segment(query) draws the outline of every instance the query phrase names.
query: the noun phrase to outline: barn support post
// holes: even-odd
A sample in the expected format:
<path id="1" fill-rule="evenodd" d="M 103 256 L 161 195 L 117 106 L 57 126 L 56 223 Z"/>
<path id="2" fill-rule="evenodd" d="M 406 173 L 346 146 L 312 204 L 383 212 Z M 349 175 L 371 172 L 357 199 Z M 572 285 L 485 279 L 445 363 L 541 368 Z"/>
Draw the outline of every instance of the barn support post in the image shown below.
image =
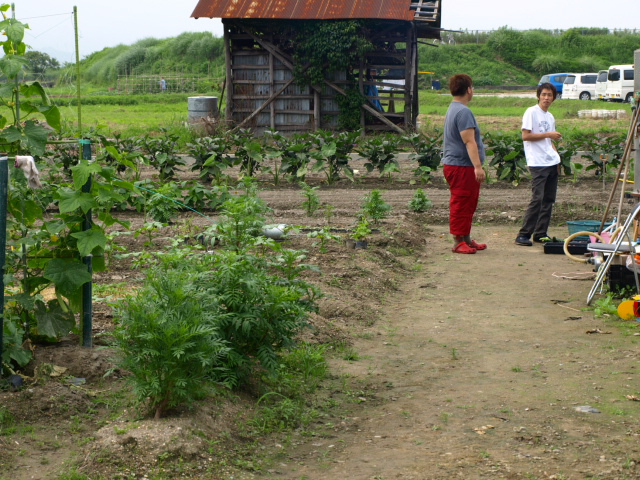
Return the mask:
<path id="1" fill-rule="evenodd" d="M 274 67 L 274 63 L 275 59 L 273 54 L 269 51 L 268 60 L 269 58 L 269 63 L 270 93 L 273 93 L 275 89 L 275 83 L 274 74 L 275 70 Z M 273 130 L 276 128 L 275 113 L 275 105 L 272 101 L 269 106 L 270 108 L 270 126 Z"/>
<path id="2" fill-rule="evenodd" d="M 227 97 L 225 113 L 225 119 L 228 125 L 231 125 L 233 118 L 233 107 L 234 85 L 231 70 L 231 64 L 232 60 L 230 44 L 229 25 L 223 21 L 223 26 L 224 32 L 223 36 L 224 44 L 226 67 L 225 85 L 227 85 Z"/>
<path id="3" fill-rule="evenodd" d="M 406 30 L 405 46 L 406 44 L 405 65 L 404 106 L 404 122 L 405 126 L 409 126 L 411 124 L 413 100 L 413 86 L 414 74 L 413 51 L 413 42 L 412 27 Z"/>
<path id="4" fill-rule="evenodd" d="M 361 59 L 360 62 L 358 80 L 358 86 L 360 94 L 364 96 L 364 79 L 365 63 L 363 59 Z M 361 136 L 365 137 L 366 125 L 366 118 L 364 109 L 360 109 Z"/>
<path id="5" fill-rule="evenodd" d="M 320 91 L 313 89 L 314 99 L 314 131 L 320 130 L 321 126 L 321 100 Z"/>

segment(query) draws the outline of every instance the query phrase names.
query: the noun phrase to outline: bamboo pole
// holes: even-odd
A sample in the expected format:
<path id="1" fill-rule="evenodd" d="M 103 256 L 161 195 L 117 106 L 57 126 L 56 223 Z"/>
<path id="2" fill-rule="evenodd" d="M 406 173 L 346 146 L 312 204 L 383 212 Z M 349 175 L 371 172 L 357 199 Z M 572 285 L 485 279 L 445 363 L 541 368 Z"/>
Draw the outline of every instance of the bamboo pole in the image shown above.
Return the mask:
<path id="1" fill-rule="evenodd" d="M 616 178 L 613 184 L 604 214 L 603 214 L 600 226 L 598 230 L 598 234 L 602 232 L 613 198 L 615 194 L 622 169 L 625 168 L 625 163 L 629 155 L 631 145 L 633 137 L 633 131 L 638 119 L 639 108 L 636 108 L 632 117 L 622 158 L 618 170 L 616 174 Z M 618 216 L 617 222 L 619 225 L 620 219 Z"/>
<path id="2" fill-rule="evenodd" d="M 82 137 L 82 119 L 81 96 L 81 90 L 80 67 L 79 44 L 78 23 L 77 8 L 76 6 L 73 7 L 74 21 L 75 43 L 76 67 L 76 81 L 77 87 L 78 107 L 78 137 Z"/>

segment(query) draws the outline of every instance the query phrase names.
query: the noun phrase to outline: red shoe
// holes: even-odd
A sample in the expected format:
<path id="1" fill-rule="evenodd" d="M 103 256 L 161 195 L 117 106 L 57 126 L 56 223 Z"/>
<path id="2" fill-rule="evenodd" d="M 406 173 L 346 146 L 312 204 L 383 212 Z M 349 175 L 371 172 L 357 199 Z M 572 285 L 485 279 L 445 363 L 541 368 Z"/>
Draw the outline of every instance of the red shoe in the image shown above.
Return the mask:
<path id="1" fill-rule="evenodd" d="M 469 245 L 465 242 L 463 241 L 456 245 L 452 250 L 454 253 L 465 254 L 475 254 L 477 250 Z"/>
<path id="2" fill-rule="evenodd" d="M 474 248 L 477 250 L 483 250 L 487 249 L 487 244 L 480 244 L 478 243 L 474 240 L 467 244 L 472 248 Z"/>

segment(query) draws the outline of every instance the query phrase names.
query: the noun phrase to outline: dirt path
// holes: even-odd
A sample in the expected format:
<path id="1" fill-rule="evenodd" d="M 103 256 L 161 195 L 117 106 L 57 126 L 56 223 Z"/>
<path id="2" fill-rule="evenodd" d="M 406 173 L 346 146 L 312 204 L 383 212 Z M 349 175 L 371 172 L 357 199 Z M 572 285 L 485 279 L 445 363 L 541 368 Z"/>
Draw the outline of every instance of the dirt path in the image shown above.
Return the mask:
<path id="1" fill-rule="evenodd" d="M 335 435 L 305 442 L 271 473 L 269 478 L 296 479 L 601 479 L 640 478 L 638 437 L 640 404 L 625 397 L 640 394 L 637 376 L 638 340 L 606 320 L 595 319 L 592 311 L 582 311 L 592 281 L 571 280 L 561 277 L 588 273 L 590 268 L 559 255 L 544 255 L 540 246 L 529 248 L 513 245 L 514 227 L 492 225 L 474 228 L 477 239 L 489 242 L 489 250 L 471 256 L 451 254 L 446 226 L 434 227 L 423 270 L 410 279 L 385 307 L 385 320 L 371 327 L 370 335 L 360 335 L 353 346 L 361 358 L 354 362 L 336 360 L 333 367 L 348 385 L 362 385 L 362 391 L 353 394 L 367 406 L 334 427 Z M 574 408 L 588 404 L 602 413 L 581 413 Z M 596 327 L 611 334 L 586 334 Z M 566 231 L 557 229 L 549 233 L 566 236 Z"/>

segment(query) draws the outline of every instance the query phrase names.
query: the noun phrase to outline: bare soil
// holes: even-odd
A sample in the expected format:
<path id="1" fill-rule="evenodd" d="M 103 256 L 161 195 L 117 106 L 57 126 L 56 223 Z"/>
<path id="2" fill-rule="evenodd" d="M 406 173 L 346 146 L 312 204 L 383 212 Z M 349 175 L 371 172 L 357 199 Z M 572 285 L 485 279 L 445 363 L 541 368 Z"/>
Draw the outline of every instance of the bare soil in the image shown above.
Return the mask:
<path id="1" fill-rule="evenodd" d="M 26 385 L 22 390 L 0 392 L 0 405 L 14 418 L 11 428 L 0 426 L 0 479 L 54 479 L 73 468 L 91 478 L 314 479 L 640 479 L 638 350 L 636 321 L 622 324 L 585 308 L 593 274 L 591 268 L 561 255 L 545 255 L 541 246 L 517 247 L 513 241 L 529 197 L 529 186 L 498 183 L 483 187 L 473 235 L 490 247 L 474 255 L 453 255 L 447 226 L 449 193 L 440 174 L 424 189 L 435 206 L 425 214 L 412 214 L 406 207 L 415 190 L 406 174 L 390 183 L 371 176 L 319 189 L 321 200 L 334 207 L 330 225 L 340 232 L 352 228 L 364 194 L 377 187 L 394 210 L 371 237 L 368 250 L 350 250 L 335 241 L 324 254 L 302 233 L 285 241 L 288 247 L 309 249 L 308 261 L 321 267 L 313 279 L 327 295 L 303 337 L 314 342 L 348 346 L 355 355 L 330 354 L 331 375 L 310 405 L 322 413 L 310 427 L 251 441 L 241 427 L 256 405 L 254 392 L 228 393 L 177 411 L 161 421 L 148 420 L 131 401 L 125 372 L 115 371 L 105 378 L 114 352 L 104 345 L 114 320 L 106 302 L 96 304 L 94 349 L 80 348 L 73 336 L 54 346 L 34 345 L 35 360 L 26 372 Z M 582 177 L 577 184 L 566 179 L 561 185 L 551 235 L 567 236 L 566 220 L 600 219 L 612 180 L 603 187 L 600 178 Z M 261 195 L 274 211 L 269 221 L 311 227 L 328 223 L 322 215 L 307 217 L 300 206 L 303 199 L 297 187 L 270 185 L 265 177 Z M 134 289 L 144 275 L 127 261 L 113 259 L 109 271 L 96 274 L 95 284 L 122 283 L 124 291 Z M 142 238 L 120 237 L 130 251 L 142 250 Z M 196 225 L 207 224 L 206 218 L 183 215 Z M 575 410 L 590 405 L 598 414 Z M 141 218 L 129 213 L 135 225 Z"/>

